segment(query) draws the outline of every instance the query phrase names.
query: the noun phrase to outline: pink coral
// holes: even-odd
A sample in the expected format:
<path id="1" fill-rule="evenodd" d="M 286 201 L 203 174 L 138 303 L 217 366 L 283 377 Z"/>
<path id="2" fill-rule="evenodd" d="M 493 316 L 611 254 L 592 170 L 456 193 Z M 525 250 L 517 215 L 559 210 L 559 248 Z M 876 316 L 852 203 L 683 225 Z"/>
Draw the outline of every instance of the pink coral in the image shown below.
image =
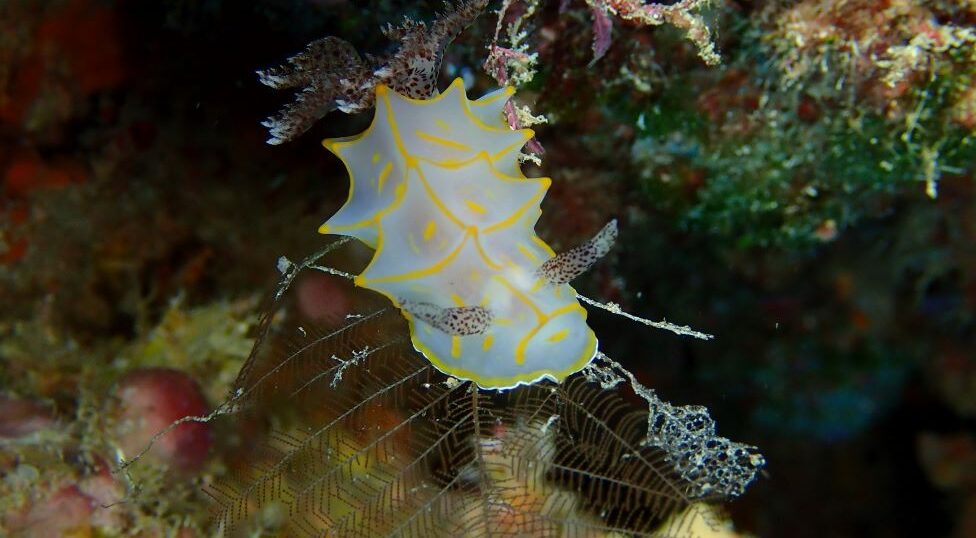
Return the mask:
<path id="1" fill-rule="evenodd" d="M 118 400 L 117 413 L 118 418 L 116 430 L 117 442 L 130 458 L 139 454 L 149 445 L 155 435 L 162 432 L 174 422 L 185 417 L 205 415 L 208 411 L 207 404 L 198 384 L 187 374 L 178 370 L 165 368 L 148 368 L 131 372 L 118 382 L 116 394 Z M 213 442 L 212 432 L 209 424 L 198 422 L 188 422 L 179 425 L 156 440 L 149 453 L 162 462 L 180 470 L 190 471 L 199 468 L 206 460 Z"/>

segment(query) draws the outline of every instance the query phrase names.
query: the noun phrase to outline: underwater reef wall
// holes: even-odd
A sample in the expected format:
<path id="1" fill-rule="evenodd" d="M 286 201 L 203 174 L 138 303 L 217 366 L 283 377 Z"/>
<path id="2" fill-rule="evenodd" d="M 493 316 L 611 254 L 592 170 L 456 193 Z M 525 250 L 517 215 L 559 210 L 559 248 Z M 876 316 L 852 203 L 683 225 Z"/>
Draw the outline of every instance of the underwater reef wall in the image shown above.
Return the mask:
<path id="1" fill-rule="evenodd" d="M 966 0 L 770 1 L 509 0 L 445 5 L 439 1 L 188 1 L 12 0 L 0 4 L 0 532 L 17 536 L 209 536 L 218 532 L 209 493 L 289 454 L 312 461 L 328 446 L 348 465 L 330 476 L 362 480 L 378 504 L 409 496 L 386 484 L 422 486 L 413 499 L 459 514 L 456 528 L 553 532 L 555 522 L 599 534 L 604 523 L 672 536 L 709 530 L 763 536 L 970 536 L 976 531 L 973 489 L 976 283 L 974 171 L 976 8 Z M 320 147 L 320 140 L 356 134 L 368 126 L 376 82 L 428 94 L 460 77 L 474 96 L 506 84 L 518 90 L 503 116 L 510 127 L 535 131 L 521 158 L 526 177 L 553 177 L 536 231 L 556 252 L 571 251 L 616 218 L 620 233 L 614 248 L 572 286 L 583 295 L 644 318 L 670 320 L 716 336 L 707 342 L 657 331 L 584 303 L 602 351 L 621 368 L 603 361 L 562 385 L 488 397 L 451 384 L 415 354 L 397 311 L 367 319 L 349 340 L 324 338 L 379 306 L 338 273 L 359 274 L 372 254 L 353 243 L 314 259 L 328 241 L 314 230 L 345 201 L 349 184 L 342 163 Z M 654 504 L 661 486 L 690 483 L 649 437 L 649 393 L 662 411 L 695 418 L 694 405 L 710 409 L 702 429 L 761 449 L 766 468 L 741 496 L 715 513 L 681 491 L 676 504 Z M 359 522 L 354 501 L 320 517 L 273 502 L 247 512 L 239 527 L 282 535 Z M 255 390 L 240 409 L 226 403 L 289 355 L 300 359 L 271 376 L 281 390 Z M 654 488 L 613 489 L 593 476 L 630 477 L 632 485 L 668 468 Z M 403 392 L 392 391 L 354 407 L 410 368 L 419 372 Z M 301 268 L 274 303 L 281 255 Z M 186 415 L 210 418 L 179 423 L 122 471 L 161 426 Z M 446 450 L 425 455 L 413 470 L 388 464 L 390 456 L 413 462 L 426 442 Z M 327 424 L 356 407 L 314 445 L 306 427 Z M 306 487 L 308 476 L 284 473 L 281 483 Z M 310 71 L 301 50 L 328 54 Z M 396 427 L 433 400 L 435 412 Z M 263 85 L 254 71 L 305 99 Z M 324 91 L 353 81 L 353 94 Z M 500 493 L 486 505 L 478 487 Z"/>

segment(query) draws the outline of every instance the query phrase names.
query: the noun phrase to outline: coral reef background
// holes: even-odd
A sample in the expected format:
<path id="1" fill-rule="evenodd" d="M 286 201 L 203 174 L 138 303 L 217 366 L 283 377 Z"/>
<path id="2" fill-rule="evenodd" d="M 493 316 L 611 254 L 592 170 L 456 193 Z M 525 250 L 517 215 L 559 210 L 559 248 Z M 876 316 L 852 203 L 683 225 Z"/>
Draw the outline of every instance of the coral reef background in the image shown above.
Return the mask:
<path id="1" fill-rule="evenodd" d="M 621 238 L 610 259 L 577 285 L 583 292 L 655 319 L 666 318 L 717 335 L 712 342 L 697 342 L 620 323 L 597 311 L 589 316 L 603 348 L 671 403 L 706 405 L 727 436 L 762 447 L 768 473 L 728 508 L 738 529 L 761 536 L 971 536 L 976 534 L 976 148 L 976 4 L 965 0 L 711 2 L 700 14 L 710 33 L 690 35 L 681 25 L 650 26 L 618 16 L 634 1 L 537 1 L 510 56 L 536 54 L 517 99 L 549 122 L 536 127 L 543 173 L 554 178 L 538 232 L 560 252 L 588 238 L 613 216 L 620 220 Z M 261 299 L 274 288 L 278 256 L 300 259 L 323 243 L 315 228 L 340 205 L 348 189 L 341 163 L 318 145 L 321 139 L 361 131 L 369 116 L 333 113 L 290 143 L 270 147 L 260 122 L 288 98 L 259 84 L 254 70 L 277 64 L 316 39 L 332 34 L 378 54 L 390 45 L 378 28 L 405 15 L 430 20 L 439 1 L 207 1 L 9 0 L 0 4 L 0 503 L 0 528 L 24 535 L 208 535 L 207 500 L 199 490 L 233 462 L 224 447 L 247 433 L 185 423 L 150 454 L 162 467 L 136 467 L 130 475 L 110 473 L 120 451 L 129 457 L 161 426 L 183 415 L 204 413 L 222 400 L 250 348 Z M 446 50 L 440 84 L 462 74 L 480 94 L 495 83 L 481 71 L 496 33 L 496 15 L 490 9 Z M 297 283 L 297 307 L 308 317 L 332 321 L 349 311 L 349 298 L 325 275 Z M 722 63 L 706 62 L 702 41 L 714 43 Z M 141 500 L 117 504 L 136 486 Z"/>

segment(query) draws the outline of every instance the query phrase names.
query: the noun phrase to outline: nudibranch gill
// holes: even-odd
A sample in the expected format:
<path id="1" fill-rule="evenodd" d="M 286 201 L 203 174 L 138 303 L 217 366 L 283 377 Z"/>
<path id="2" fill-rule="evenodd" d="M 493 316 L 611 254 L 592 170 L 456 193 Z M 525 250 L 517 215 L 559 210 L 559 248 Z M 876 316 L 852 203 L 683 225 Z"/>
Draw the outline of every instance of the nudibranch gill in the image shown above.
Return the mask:
<path id="1" fill-rule="evenodd" d="M 593 240 L 558 256 L 534 231 L 543 198 L 551 182 L 549 178 L 528 178 L 521 172 L 518 157 L 523 146 L 534 134 L 531 129 L 511 130 L 503 119 L 503 108 L 514 91 L 507 86 L 471 102 L 460 78 L 444 92 L 425 100 L 407 98 L 380 84 L 376 88 L 376 109 L 371 125 L 359 135 L 322 141 L 324 145 L 344 162 L 351 180 L 347 202 L 319 228 L 320 233 L 350 235 L 376 250 L 371 262 L 355 280 L 356 285 L 380 292 L 399 307 L 409 324 L 412 343 L 438 370 L 488 389 L 510 388 L 547 378 L 558 382 L 587 365 L 597 353 L 597 340 L 569 281 L 606 253 L 616 238 L 616 224 L 612 221 Z"/>

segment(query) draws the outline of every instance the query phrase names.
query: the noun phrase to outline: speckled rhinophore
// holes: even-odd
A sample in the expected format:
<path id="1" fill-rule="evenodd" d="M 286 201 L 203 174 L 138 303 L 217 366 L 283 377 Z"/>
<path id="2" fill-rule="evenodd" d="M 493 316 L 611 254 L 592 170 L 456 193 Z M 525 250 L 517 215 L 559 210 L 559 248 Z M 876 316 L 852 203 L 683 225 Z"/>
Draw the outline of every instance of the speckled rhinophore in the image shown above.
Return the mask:
<path id="1" fill-rule="evenodd" d="M 502 108 L 514 90 L 504 88 L 469 102 L 459 78 L 444 93 L 425 101 L 402 96 L 383 85 L 376 86 L 376 112 L 370 128 L 357 136 L 325 140 L 322 144 L 343 160 L 351 177 L 348 201 L 318 231 L 354 236 L 377 251 L 367 268 L 355 280 L 356 284 L 382 293 L 401 309 L 409 322 L 412 342 L 439 370 L 486 388 L 509 388 L 547 378 L 559 381 L 584 367 L 595 355 L 598 343 L 572 288 L 566 283 L 551 283 L 538 270 L 555 253 L 533 230 L 541 212 L 539 205 L 551 182 L 549 178 L 526 178 L 519 168 L 517 154 L 534 133 L 530 129 L 512 130 L 503 122 Z"/>

